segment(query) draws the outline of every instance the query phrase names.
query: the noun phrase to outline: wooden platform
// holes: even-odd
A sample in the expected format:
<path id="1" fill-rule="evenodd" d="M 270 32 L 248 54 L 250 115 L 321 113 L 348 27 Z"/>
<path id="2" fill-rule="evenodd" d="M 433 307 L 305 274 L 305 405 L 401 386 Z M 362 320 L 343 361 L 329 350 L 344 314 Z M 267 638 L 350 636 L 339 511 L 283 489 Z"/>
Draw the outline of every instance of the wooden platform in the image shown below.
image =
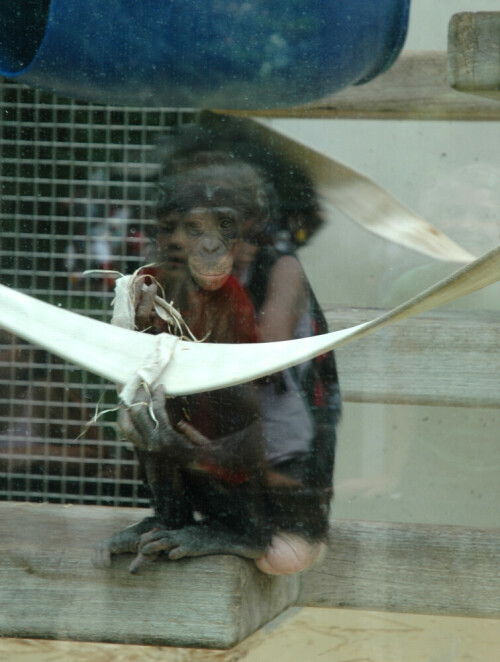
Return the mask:
<path id="1" fill-rule="evenodd" d="M 442 616 L 431 616 L 324 608 L 292 608 L 270 624 L 256 632 L 229 651 L 79 642 L 0 638 L 0 659 L 4 662 L 252 662 L 394 662 L 498 662 L 500 646 L 500 630 L 497 620 Z"/>
<path id="2" fill-rule="evenodd" d="M 96 542 L 142 518 L 145 510 L 0 502 L 0 506 L 0 636 L 183 646 L 229 648 L 296 602 L 298 594 L 299 577 L 269 577 L 259 572 L 253 563 L 231 556 L 214 556 L 169 563 L 160 561 L 144 568 L 136 576 L 128 573 L 131 555 L 118 557 L 109 569 L 95 569 L 91 563 L 91 551 Z"/>
<path id="3" fill-rule="evenodd" d="M 347 88 L 339 92 L 305 105 L 293 108 L 246 112 L 224 111 L 227 115 L 264 117 L 381 120 L 417 120 L 496 121 L 500 119 L 500 104 L 494 99 L 470 94 L 451 87 L 447 77 L 448 57 L 447 52 L 433 51 L 404 51 L 393 66 L 388 71 L 366 84 Z"/>
<path id="4" fill-rule="evenodd" d="M 94 507 L 0 503 L 0 604 L 0 637 L 30 638 L 212 648 L 231 648 L 291 605 L 381 610 L 394 613 L 410 612 L 437 615 L 500 618 L 500 529 L 483 530 L 459 527 L 357 522 L 338 522 L 331 525 L 329 553 L 323 564 L 299 577 L 271 578 L 259 573 L 252 563 L 234 557 L 218 556 L 172 562 L 163 561 L 144 567 L 138 575 L 129 575 L 127 568 L 130 557 L 117 558 L 110 569 L 95 569 L 90 562 L 92 545 L 109 531 L 135 522 L 144 514 L 141 510 Z"/>
<path id="5" fill-rule="evenodd" d="M 332 525 L 328 554 L 323 564 L 308 571 L 304 576 L 298 604 L 312 606 L 342 607 L 396 612 L 500 618 L 500 528 L 484 529 L 456 526 L 362 522 L 339 522 Z"/>
<path id="6" fill-rule="evenodd" d="M 376 402 L 390 404 L 442 405 L 446 406 L 500 408 L 500 361 L 499 344 L 500 312 L 444 312 L 439 310 L 379 330 L 358 342 L 339 347 L 336 351 L 343 400 L 349 402 Z M 341 329 L 373 319 L 384 311 L 376 309 L 339 307 L 325 312 L 330 330 Z"/>
<path id="7" fill-rule="evenodd" d="M 361 522 L 333 522 L 326 562 L 299 577 L 268 577 L 259 572 L 252 563 L 226 555 L 170 562 L 163 560 L 144 568 L 134 577 L 127 572 L 131 557 L 118 557 L 109 569 L 95 569 L 90 562 L 93 544 L 145 516 L 143 510 L 96 507 L 0 503 L 0 602 L 9 608 L 0 610 L 0 636 L 215 648 L 230 648 L 292 605 L 337 607 L 473 617 L 500 617 L 500 529 Z M 339 348 L 337 358 L 345 399 L 355 401 L 500 407 L 500 368 L 498 350 L 499 313 L 469 314 L 442 313 L 425 316 L 378 331 L 362 342 Z M 369 309 L 346 309 L 327 312 L 330 329 L 342 328 L 375 317 L 380 311 Z M 384 370 L 370 369 L 370 360 L 384 360 Z"/>

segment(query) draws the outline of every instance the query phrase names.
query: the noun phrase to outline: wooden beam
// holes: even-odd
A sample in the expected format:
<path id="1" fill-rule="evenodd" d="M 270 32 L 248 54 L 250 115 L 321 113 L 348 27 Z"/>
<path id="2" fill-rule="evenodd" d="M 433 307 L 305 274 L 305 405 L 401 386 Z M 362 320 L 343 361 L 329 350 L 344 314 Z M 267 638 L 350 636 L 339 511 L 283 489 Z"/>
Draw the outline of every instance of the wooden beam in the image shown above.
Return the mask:
<path id="1" fill-rule="evenodd" d="M 500 618 L 500 529 L 478 529 L 456 526 L 355 522 L 336 522 L 331 528 L 329 549 L 324 564 L 310 570 L 304 575 L 298 605 L 357 608 L 368 610 Z"/>
<path id="2" fill-rule="evenodd" d="M 294 603 L 298 595 L 299 577 L 269 577 L 257 570 L 253 562 L 230 556 L 215 556 L 169 562 L 160 561 L 144 568 L 134 577 L 127 569 L 131 556 L 117 557 L 110 568 L 98 570 L 91 565 L 91 550 L 96 541 L 144 517 L 144 510 L 0 502 L 0 636 L 58 639 L 217 648 L 231 647 Z"/>
<path id="3" fill-rule="evenodd" d="M 343 400 L 354 402 L 378 402 L 387 403 L 500 408 L 500 355 L 498 351 L 500 316 L 497 312 L 483 313 L 474 310 L 473 314 L 449 312 L 417 317 L 380 330 L 355 343 L 339 347 L 336 351 Z M 331 331 L 345 328 L 373 319 L 385 310 L 340 308 L 325 313 Z"/>
<path id="4" fill-rule="evenodd" d="M 223 111 L 227 113 L 241 116 L 303 118 L 374 119 L 437 120 L 500 120 L 500 105 L 493 100 L 464 94 L 451 88 L 447 81 L 447 56 L 446 52 L 428 51 L 404 51 L 394 65 L 386 72 L 367 84 L 350 87 L 342 91 L 303 106 L 286 109 L 247 112 Z"/>
<path id="5" fill-rule="evenodd" d="M 466 92 L 491 98 L 500 101 L 500 12 L 464 12 L 453 15 L 449 23 L 448 36 L 448 80 L 451 87 L 461 92 Z"/>
<path id="6" fill-rule="evenodd" d="M 476 529 L 468 527 L 343 521 L 331 525 L 329 548 L 324 562 L 301 576 L 302 589 L 298 593 L 299 577 L 271 578 L 258 573 L 253 564 L 234 557 L 218 556 L 172 562 L 156 562 L 134 577 L 127 572 L 128 558 L 117 558 L 110 569 L 97 570 L 91 566 L 89 558 L 94 541 L 116 527 L 136 521 L 142 514 L 139 510 L 0 502 L 0 601 L 4 607 L 0 612 L 0 636 L 178 646 L 229 648 L 290 605 L 357 608 L 366 610 L 500 618 L 500 529 Z"/>

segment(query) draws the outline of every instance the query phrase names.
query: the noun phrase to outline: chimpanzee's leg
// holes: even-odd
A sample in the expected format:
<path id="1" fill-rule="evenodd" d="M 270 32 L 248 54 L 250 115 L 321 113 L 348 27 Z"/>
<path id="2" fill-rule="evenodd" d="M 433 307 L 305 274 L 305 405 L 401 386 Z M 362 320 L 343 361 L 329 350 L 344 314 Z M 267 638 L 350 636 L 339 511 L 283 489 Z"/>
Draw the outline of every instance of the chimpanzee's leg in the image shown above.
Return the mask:
<path id="1" fill-rule="evenodd" d="M 193 557 L 215 554 L 230 554 L 253 559 L 261 557 L 271 542 L 272 532 L 266 509 L 266 496 L 264 487 L 257 481 L 247 481 L 241 484 L 231 484 L 200 472 L 198 475 L 191 474 L 188 482 L 191 502 L 199 513 L 200 521 L 176 530 L 160 527 L 143 535 L 139 547 L 139 555 L 142 559 L 160 552 L 166 552 L 169 559 L 173 560 L 188 556 Z"/>
<path id="2" fill-rule="evenodd" d="M 265 552 L 256 562 L 257 567 L 267 574 L 293 574 L 305 570 L 322 558 L 326 549 L 329 521 L 329 509 L 332 496 L 331 475 L 319 480 L 320 476 L 316 475 L 312 481 L 310 469 L 311 455 L 294 458 L 273 466 L 269 476 L 268 495 L 268 510 L 274 533 L 272 540 Z"/>
<path id="3" fill-rule="evenodd" d="M 150 493 L 150 499 L 155 515 L 144 519 L 140 522 L 117 533 L 106 539 L 99 542 L 94 549 L 93 562 L 97 567 L 105 567 L 110 565 L 112 555 L 127 553 L 133 553 L 137 554 L 142 536 L 147 533 L 159 529 L 172 529 L 181 528 L 193 522 L 191 509 L 184 487 L 182 472 L 176 467 L 171 468 L 163 460 L 160 454 L 136 450 L 140 465 L 145 481 Z"/>

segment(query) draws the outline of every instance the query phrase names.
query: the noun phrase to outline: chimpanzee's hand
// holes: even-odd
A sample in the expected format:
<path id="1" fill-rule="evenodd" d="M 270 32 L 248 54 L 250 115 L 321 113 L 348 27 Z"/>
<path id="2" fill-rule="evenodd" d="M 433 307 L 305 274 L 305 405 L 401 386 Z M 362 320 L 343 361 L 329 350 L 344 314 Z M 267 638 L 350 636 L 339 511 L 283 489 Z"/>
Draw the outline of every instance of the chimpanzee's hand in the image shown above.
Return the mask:
<path id="1" fill-rule="evenodd" d="M 118 418 L 118 424 L 121 431 L 125 436 L 136 448 L 144 451 L 168 453 L 174 460 L 188 462 L 195 458 L 196 450 L 209 443 L 207 439 L 187 423 L 181 422 L 178 427 L 180 431 L 175 430 L 169 421 L 165 407 L 165 395 L 161 385 L 150 392 L 145 385 L 141 385 L 134 396 L 134 400 L 130 406 L 122 406 Z"/>

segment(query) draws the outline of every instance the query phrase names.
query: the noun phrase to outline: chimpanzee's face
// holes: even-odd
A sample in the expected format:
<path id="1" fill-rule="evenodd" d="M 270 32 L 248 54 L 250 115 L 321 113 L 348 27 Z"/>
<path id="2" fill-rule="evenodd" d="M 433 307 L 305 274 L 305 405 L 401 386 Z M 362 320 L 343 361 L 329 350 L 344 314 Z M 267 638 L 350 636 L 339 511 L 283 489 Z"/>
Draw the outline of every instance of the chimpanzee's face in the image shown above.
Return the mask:
<path id="1" fill-rule="evenodd" d="M 231 273 L 235 255 L 238 249 L 242 223 L 240 212 L 228 207 L 196 207 L 187 211 L 172 211 L 159 219 L 158 241 L 160 246 L 162 261 L 165 265 L 168 278 L 183 278 L 189 274 L 199 287 L 206 290 L 217 290 L 223 285 Z"/>

